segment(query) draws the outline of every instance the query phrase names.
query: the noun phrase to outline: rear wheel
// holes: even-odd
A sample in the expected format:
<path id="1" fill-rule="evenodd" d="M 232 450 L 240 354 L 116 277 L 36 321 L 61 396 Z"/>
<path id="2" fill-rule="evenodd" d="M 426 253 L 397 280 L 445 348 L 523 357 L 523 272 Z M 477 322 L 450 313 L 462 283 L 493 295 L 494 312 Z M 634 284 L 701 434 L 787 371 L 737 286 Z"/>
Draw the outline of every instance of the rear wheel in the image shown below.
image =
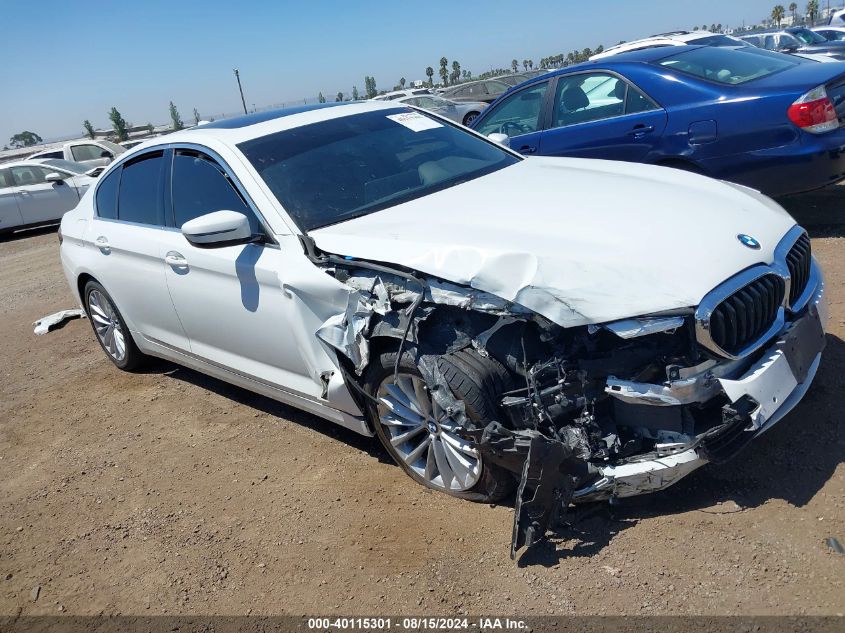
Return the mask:
<path id="1" fill-rule="evenodd" d="M 135 369 L 141 364 L 145 357 L 138 349 L 133 340 L 128 328 L 110 296 L 101 284 L 90 280 L 85 286 L 84 293 L 86 311 L 91 322 L 95 335 L 103 350 L 109 358 L 118 368 L 128 371 Z"/>
<path id="2" fill-rule="evenodd" d="M 427 487 L 459 497 L 482 502 L 492 502 L 502 499 L 513 489 L 515 481 L 509 472 L 493 464 L 485 463 L 474 444 L 461 437 L 459 424 L 433 398 L 410 353 L 405 351 L 399 365 L 399 373 L 393 376 L 397 352 L 387 352 L 372 360 L 364 376 L 364 387 L 379 403 L 370 402 L 368 406 L 376 433 L 390 455 L 411 478 Z M 504 371 L 496 362 L 482 357 L 470 349 L 440 358 L 440 368 L 453 393 L 464 402 L 467 416 L 475 425 L 484 426 L 495 417 L 496 405 L 491 393 Z"/>

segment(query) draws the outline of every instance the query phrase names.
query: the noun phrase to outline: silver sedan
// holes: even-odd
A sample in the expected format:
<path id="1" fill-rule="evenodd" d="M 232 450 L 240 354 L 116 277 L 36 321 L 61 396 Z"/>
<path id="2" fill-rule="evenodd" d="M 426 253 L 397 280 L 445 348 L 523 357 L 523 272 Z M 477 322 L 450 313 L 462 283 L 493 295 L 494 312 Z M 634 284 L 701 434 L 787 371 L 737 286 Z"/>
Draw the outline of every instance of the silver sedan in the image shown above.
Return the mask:
<path id="1" fill-rule="evenodd" d="M 429 95 L 410 96 L 401 98 L 396 101 L 422 108 L 466 126 L 469 126 L 472 121 L 479 115 L 481 111 L 487 107 L 487 104 L 482 102 L 456 102 L 448 100 L 438 96 L 429 94 Z"/>

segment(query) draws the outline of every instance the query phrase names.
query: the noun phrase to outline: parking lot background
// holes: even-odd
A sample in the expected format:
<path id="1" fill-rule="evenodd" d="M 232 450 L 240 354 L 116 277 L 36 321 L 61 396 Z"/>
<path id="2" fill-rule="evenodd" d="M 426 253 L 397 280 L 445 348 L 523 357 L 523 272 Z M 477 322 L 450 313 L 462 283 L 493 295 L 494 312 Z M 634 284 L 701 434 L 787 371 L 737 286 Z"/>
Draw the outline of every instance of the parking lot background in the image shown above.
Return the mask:
<path id="1" fill-rule="evenodd" d="M 126 374 L 113 367 L 95 343 L 88 321 L 77 320 L 42 338 L 32 335 L 33 320 L 74 305 L 59 264 L 55 228 L 20 235 L 0 241 L 0 339 L 2 343 L 2 379 L 0 383 L 0 614 L 423 614 L 832 614 L 845 612 L 845 556 L 832 552 L 824 540 L 832 535 L 845 544 L 845 435 L 842 430 L 845 377 L 845 210 L 845 187 L 835 188 L 782 201 L 811 232 L 814 252 L 824 266 L 831 309 L 827 349 L 814 386 L 793 413 L 726 466 L 708 466 L 667 491 L 614 506 L 593 503 L 572 513 L 547 544 L 513 562 L 508 557 L 513 507 L 473 504 L 423 489 L 392 464 L 378 444 L 309 415 L 169 363 L 155 362 L 141 374 Z"/>

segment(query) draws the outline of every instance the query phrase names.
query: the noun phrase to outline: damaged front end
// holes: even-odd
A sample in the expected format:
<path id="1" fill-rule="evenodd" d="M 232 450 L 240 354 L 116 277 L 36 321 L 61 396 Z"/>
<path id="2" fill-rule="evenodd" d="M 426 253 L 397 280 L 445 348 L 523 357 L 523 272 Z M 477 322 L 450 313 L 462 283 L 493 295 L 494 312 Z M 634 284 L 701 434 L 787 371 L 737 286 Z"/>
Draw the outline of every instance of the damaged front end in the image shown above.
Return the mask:
<path id="1" fill-rule="evenodd" d="M 316 335 L 337 352 L 357 399 L 374 398 L 357 385 L 374 345 L 389 342 L 414 350 L 420 371 L 435 401 L 459 423 L 461 437 L 475 446 L 483 462 L 509 470 L 518 481 L 511 554 L 542 539 L 560 511 L 573 502 L 626 497 L 664 489 L 707 462 L 724 462 L 781 418 L 802 398 L 815 374 L 824 344 L 825 313 L 822 275 L 808 253 L 803 281 L 774 267 L 762 267 L 752 276 L 746 271 L 717 288 L 697 307 L 603 324 L 563 327 L 531 310 L 488 293 L 399 268 L 316 252 L 312 243 L 305 246 L 312 260 L 351 289 L 346 312 L 326 321 Z M 436 360 L 465 350 L 499 363 L 509 377 L 506 388 L 496 394 L 499 419 L 473 421 L 447 383 Z"/>

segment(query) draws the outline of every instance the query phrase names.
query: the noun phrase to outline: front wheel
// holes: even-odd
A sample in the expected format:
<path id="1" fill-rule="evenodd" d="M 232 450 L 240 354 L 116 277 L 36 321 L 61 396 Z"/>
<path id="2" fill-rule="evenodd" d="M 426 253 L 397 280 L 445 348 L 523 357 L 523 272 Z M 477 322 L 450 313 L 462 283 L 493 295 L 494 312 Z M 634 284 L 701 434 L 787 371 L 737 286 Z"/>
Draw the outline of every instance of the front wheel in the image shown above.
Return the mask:
<path id="1" fill-rule="evenodd" d="M 473 111 L 466 114 L 463 120 L 463 125 L 467 127 L 471 125 L 474 120 L 478 117 L 480 113 L 475 111 Z"/>
<path id="2" fill-rule="evenodd" d="M 364 387 L 378 403 L 369 402 L 368 407 L 376 434 L 395 462 L 414 480 L 432 489 L 470 500 L 489 503 L 500 500 L 513 490 L 515 480 L 509 472 L 493 464 L 486 464 L 474 444 L 461 437 L 459 425 L 433 398 L 410 353 L 405 351 L 399 365 L 398 374 L 393 375 L 397 353 L 387 352 L 372 360 L 364 376 Z M 491 418 L 491 413 L 496 407 L 490 393 L 491 384 L 498 380 L 496 369 L 489 366 L 492 361 L 476 355 L 468 366 L 465 358 L 457 358 L 460 352 L 452 358 L 443 357 L 441 367 L 452 392 L 464 402 L 467 418 L 483 427 Z"/>
<path id="3" fill-rule="evenodd" d="M 146 357 L 138 349 L 133 340 L 128 328 L 108 292 L 98 283 L 90 280 L 86 285 L 84 290 L 85 308 L 97 339 L 102 349 L 113 363 L 119 368 L 126 371 L 130 371 L 138 367 Z"/>

